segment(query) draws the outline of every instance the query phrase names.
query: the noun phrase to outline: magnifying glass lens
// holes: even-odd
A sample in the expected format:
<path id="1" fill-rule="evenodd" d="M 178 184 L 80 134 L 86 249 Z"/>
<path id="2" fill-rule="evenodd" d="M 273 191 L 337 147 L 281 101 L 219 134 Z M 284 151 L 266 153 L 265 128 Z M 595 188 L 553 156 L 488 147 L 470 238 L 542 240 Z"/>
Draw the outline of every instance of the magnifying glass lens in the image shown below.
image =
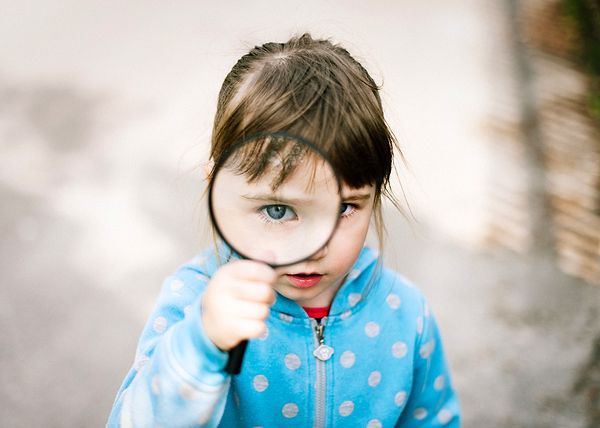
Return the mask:
<path id="1" fill-rule="evenodd" d="M 304 140 L 287 135 L 267 134 L 238 143 L 220 162 L 212 179 L 209 200 L 212 220 L 217 230 L 226 243 L 243 257 L 267 263 L 272 266 L 288 265 L 304 260 L 319 251 L 330 239 L 338 222 L 340 206 L 340 185 L 333 168 L 320 152 Z"/>

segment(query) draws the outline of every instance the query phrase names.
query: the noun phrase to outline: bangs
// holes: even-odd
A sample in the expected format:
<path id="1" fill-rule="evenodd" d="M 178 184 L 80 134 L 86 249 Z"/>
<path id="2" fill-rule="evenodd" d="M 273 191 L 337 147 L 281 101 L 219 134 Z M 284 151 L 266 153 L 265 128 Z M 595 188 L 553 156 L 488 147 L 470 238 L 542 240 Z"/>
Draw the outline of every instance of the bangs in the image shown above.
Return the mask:
<path id="1" fill-rule="evenodd" d="M 262 133 L 243 140 L 237 144 L 232 146 L 224 152 L 223 156 L 215 166 L 215 171 L 222 167 L 231 170 L 236 174 L 245 176 L 248 183 L 253 183 L 264 178 L 268 178 L 270 189 L 274 192 L 289 178 L 295 174 L 300 166 L 301 172 L 307 176 L 307 191 L 313 191 L 318 168 L 326 167 L 332 177 L 336 177 L 324 156 L 317 147 L 308 142 L 286 133 L 280 132 L 276 133 Z"/>

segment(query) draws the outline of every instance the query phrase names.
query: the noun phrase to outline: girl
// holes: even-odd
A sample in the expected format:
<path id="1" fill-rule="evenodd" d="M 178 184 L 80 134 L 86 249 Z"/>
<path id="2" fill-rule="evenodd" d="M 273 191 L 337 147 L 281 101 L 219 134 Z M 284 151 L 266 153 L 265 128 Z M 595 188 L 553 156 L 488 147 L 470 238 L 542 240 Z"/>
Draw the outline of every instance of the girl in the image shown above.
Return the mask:
<path id="1" fill-rule="evenodd" d="M 224 245 L 204 252 L 167 278 L 156 306 L 140 338 L 135 362 L 117 395 L 108 424 L 112 426 L 330 427 L 459 427 L 459 406 L 446 363 L 436 323 L 422 294 L 398 274 L 383 267 L 379 252 L 364 246 L 371 219 L 382 242 L 381 196 L 395 201 L 388 186 L 395 140 L 384 119 L 378 88 L 366 70 L 345 49 L 326 40 L 316 40 L 307 34 L 284 43 L 267 43 L 242 56 L 224 80 L 219 96 L 212 138 L 211 159 L 218 161 L 232 144 L 245 136 L 265 132 L 288 132 L 316 143 L 332 162 L 341 179 L 343 200 L 338 227 L 327 245 L 302 263 L 275 269 L 261 263 L 240 259 Z M 232 377 L 224 370 L 230 349 L 250 338 L 241 373 Z"/>

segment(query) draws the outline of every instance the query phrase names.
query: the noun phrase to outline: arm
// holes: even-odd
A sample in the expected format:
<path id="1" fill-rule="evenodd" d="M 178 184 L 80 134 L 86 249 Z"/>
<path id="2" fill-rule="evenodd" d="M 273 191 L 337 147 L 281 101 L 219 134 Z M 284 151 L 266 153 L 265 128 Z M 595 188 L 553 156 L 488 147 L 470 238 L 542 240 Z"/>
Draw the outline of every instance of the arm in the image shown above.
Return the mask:
<path id="1" fill-rule="evenodd" d="M 457 395 L 452 386 L 450 373 L 446 362 L 439 330 L 434 317 L 428 309 L 427 303 L 423 300 L 423 309 L 417 327 L 418 332 L 421 331 L 419 338 L 416 342 L 415 357 L 415 367 L 411 393 L 405 408 L 396 426 L 404 428 L 419 427 L 419 428 L 440 427 L 456 428 L 460 427 L 460 409 Z"/>
<path id="2" fill-rule="evenodd" d="M 195 263 L 188 263 L 179 268 L 175 274 L 165 280 L 156 306 L 143 331 L 136 354 L 136 360 L 119 391 L 108 422 L 108 426 L 129 426 L 140 427 L 160 425 L 171 426 L 217 426 L 222 415 L 229 385 L 229 377 L 222 371 L 227 359 L 227 354 L 219 350 L 206 336 L 200 311 L 202 295 L 207 283 L 209 270 Z"/>
<path id="3" fill-rule="evenodd" d="M 217 426 L 223 414 L 230 380 L 224 369 L 228 356 L 226 352 L 242 341 L 261 336 L 264 332 L 270 306 L 276 298 L 271 285 L 277 278 L 274 270 L 263 264 L 245 260 L 230 261 L 218 267 L 213 256 L 203 262 L 204 269 L 197 263 L 188 263 L 177 270 L 176 274 L 165 282 L 156 307 L 142 334 L 138 348 L 136 360 L 117 396 L 109 421 L 109 426 L 130 426 L 141 427 L 161 425 L 176 426 Z"/>

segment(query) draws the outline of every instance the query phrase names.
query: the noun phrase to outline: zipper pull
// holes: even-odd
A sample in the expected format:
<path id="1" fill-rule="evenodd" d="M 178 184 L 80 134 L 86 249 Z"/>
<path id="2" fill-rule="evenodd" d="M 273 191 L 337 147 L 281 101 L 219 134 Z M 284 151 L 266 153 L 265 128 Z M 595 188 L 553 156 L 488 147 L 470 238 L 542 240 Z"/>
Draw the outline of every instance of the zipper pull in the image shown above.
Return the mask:
<path id="1" fill-rule="evenodd" d="M 319 322 L 316 327 L 315 329 L 316 331 L 318 341 L 321 346 L 324 342 L 324 325 Z"/>
<path id="2" fill-rule="evenodd" d="M 334 352 L 333 348 L 324 344 L 324 324 L 321 322 L 317 322 L 315 326 L 315 332 L 316 336 L 319 346 L 313 351 L 313 355 L 318 359 L 322 361 L 326 361 L 330 359 Z"/>

